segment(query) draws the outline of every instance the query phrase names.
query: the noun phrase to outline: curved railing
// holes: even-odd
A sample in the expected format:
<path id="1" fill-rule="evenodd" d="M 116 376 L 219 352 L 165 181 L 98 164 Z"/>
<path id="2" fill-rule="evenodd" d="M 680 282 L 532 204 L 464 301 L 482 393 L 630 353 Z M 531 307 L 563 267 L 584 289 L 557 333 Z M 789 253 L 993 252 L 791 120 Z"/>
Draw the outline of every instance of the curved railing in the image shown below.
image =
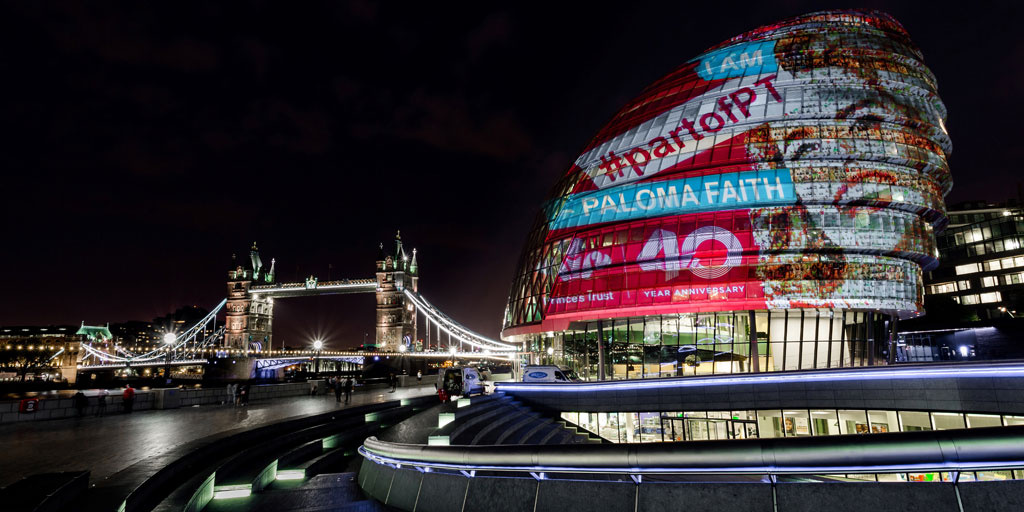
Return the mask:
<path id="1" fill-rule="evenodd" d="M 676 443 L 540 445 L 464 446 L 436 446 L 389 443 L 370 436 L 358 450 L 366 459 L 382 464 L 413 467 L 423 470 L 489 471 L 530 473 L 535 476 L 547 472 L 563 473 L 676 474 L 853 474 L 857 473 L 989 471 L 1024 468 L 1024 426 L 858 435 L 688 442 Z"/>

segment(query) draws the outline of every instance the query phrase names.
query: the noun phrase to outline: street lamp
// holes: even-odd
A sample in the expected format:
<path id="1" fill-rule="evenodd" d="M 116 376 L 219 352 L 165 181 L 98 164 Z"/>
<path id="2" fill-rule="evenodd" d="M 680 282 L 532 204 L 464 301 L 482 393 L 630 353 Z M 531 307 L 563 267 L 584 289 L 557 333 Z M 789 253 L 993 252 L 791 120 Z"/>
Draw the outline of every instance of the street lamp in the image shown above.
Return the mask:
<path id="1" fill-rule="evenodd" d="M 316 377 L 320 376 L 319 375 L 320 365 L 320 353 L 323 347 L 323 341 L 319 339 L 315 339 L 313 343 L 313 347 L 316 352 L 315 373 Z"/>
<path id="2" fill-rule="evenodd" d="M 164 375 L 166 384 L 170 384 L 171 380 L 170 375 L 170 363 L 172 346 L 176 340 L 176 335 L 172 332 L 167 332 L 163 337 L 163 342 L 165 345 L 165 362 Z"/>

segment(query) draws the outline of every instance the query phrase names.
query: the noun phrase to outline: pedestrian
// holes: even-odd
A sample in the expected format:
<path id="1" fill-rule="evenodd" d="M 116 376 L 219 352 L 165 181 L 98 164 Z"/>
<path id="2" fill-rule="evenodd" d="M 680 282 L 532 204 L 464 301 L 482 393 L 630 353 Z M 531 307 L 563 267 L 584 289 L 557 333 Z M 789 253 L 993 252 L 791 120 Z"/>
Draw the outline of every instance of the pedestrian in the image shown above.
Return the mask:
<path id="1" fill-rule="evenodd" d="M 353 382 L 351 377 L 347 377 L 344 383 L 344 387 L 345 403 L 346 405 L 350 403 L 352 393 L 353 389 Z"/>
<path id="2" fill-rule="evenodd" d="M 101 417 L 105 415 L 106 408 L 107 404 L 107 397 L 109 396 L 109 392 L 105 389 L 100 389 L 97 395 L 97 405 L 96 416 Z"/>
<path id="3" fill-rule="evenodd" d="M 310 396 L 316 396 L 317 392 L 317 382 L 311 380 L 310 383 L 310 393 L 309 391 Z"/>
<path id="4" fill-rule="evenodd" d="M 419 370 L 417 372 L 417 380 L 418 384 L 421 383 L 422 379 L 422 372 L 423 371 Z"/>
<path id="5" fill-rule="evenodd" d="M 240 386 L 239 396 L 240 394 L 240 402 L 243 407 L 248 404 L 250 392 L 250 385 L 247 383 L 245 383 Z"/>
<path id="6" fill-rule="evenodd" d="M 337 382 L 336 378 L 332 378 L 332 384 L 337 403 L 341 403 L 341 398 L 343 391 L 342 386 Z"/>
<path id="7" fill-rule="evenodd" d="M 391 391 L 389 392 L 395 392 L 397 387 L 397 376 L 393 373 L 392 372 L 389 376 L 389 382 L 391 386 Z"/>
<path id="8" fill-rule="evenodd" d="M 237 384 L 232 382 L 228 384 L 226 389 L 227 397 L 224 403 L 227 404 L 234 404 L 236 399 L 235 394 Z"/>
<path id="9" fill-rule="evenodd" d="M 86 407 L 88 406 L 88 399 L 82 391 L 78 391 L 73 397 L 73 403 L 75 408 L 77 409 L 78 415 L 80 417 L 84 416 Z"/>
<path id="10" fill-rule="evenodd" d="M 125 413 L 132 413 L 133 409 L 133 405 L 135 397 L 135 391 L 129 383 L 125 389 L 122 396 L 123 400 L 123 405 Z"/>

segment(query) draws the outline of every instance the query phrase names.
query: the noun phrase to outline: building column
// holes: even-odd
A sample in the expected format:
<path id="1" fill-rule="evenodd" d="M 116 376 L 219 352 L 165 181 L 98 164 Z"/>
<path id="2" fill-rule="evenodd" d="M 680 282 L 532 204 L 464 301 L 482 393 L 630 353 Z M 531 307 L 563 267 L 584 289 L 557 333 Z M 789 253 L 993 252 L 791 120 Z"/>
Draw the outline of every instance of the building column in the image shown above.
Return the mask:
<path id="1" fill-rule="evenodd" d="M 875 359 L 876 339 L 877 335 L 875 323 L 875 312 L 867 312 L 866 329 L 868 334 L 867 345 L 868 366 L 873 366 Z"/>
<path id="2" fill-rule="evenodd" d="M 899 319 L 897 315 L 891 315 L 890 328 L 888 331 L 888 357 L 887 361 L 889 365 L 895 364 L 896 360 L 896 351 L 898 327 L 898 323 Z"/>
<path id="3" fill-rule="evenodd" d="M 604 338 L 603 331 L 603 321 L 598 319 L 598 342 L 597 346 L 598 350 L 598 380 L 602 381 L 606 379 L 605 370 Z"/>
<path id="4" fill-rule="evenodd" d="M 749 356 L 748 363 L 749 371 L 753 373 L 759 373 L 759 350 L 757 341 L 756 322 L 755 310 L 748 310 Z"/>

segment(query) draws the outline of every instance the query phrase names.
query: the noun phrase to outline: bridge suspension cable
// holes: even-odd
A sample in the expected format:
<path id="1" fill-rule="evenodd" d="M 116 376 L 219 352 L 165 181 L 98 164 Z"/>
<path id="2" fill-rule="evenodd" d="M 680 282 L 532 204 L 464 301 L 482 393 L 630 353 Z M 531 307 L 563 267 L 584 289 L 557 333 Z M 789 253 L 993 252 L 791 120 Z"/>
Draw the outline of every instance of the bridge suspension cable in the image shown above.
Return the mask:
<path id="1" fill-rule="evenodd" d="M 166 357 L 168 352 L 179 353 L 180 358 L 195 357 L 199 350 L 214 343 L 224 332 L 224 326 L 216 327 L 216 317 L 228 300 L 224 299 L 203 318 L 189 328 L 176 336 L 174 342 L 164 347 L 158 348 L 142 354 L 136 354 L 119 345 L 114 346 L 115 355 L 95 348 L 90 344 L 83 343 L 82 347 L 86 353 L 86 357 L 93 357 L 105 363 L 127 364 L 149 362 Z M 212 324 L 213 329 L 207 328 Z"/>
<path id="2" fill-rule="evenodd" d="M 413 302 L 426 318 L 452 337 L 460 341 L 479 348 L 487 350 L 504 352 L 517 350 L 516 346 L 503 343 L 480 335 L 464 327 L 453 320 L 427 301 L 423 296 L 407 288 L 403 290 L 407 298 Z"/>

